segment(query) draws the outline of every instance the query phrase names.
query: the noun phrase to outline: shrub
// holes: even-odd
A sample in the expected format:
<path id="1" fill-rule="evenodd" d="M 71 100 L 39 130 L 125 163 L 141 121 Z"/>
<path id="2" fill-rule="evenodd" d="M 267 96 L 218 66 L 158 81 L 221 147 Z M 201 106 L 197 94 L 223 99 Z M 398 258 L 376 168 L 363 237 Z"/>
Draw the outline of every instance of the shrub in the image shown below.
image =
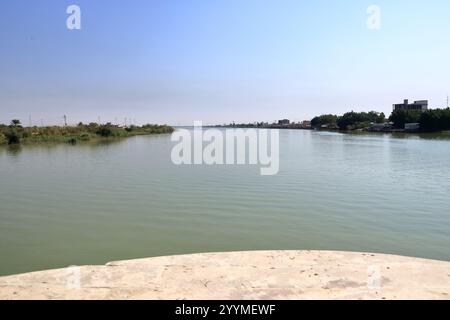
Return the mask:
<path id="1" fill-rule="evenodd" d="M 7 137 L 2 133 L 0 133 L 0 145 L 5 144 L 9 143 L 8 142 Z"/>
<path id="2" fill-rule="evenodd" d="M 84 133 L 80 135 L 80 140 L 83 141 L 89 141 L 91 137 L 90 136 L 88 133 Z"/>
<path id="3" fill-rule="evenodd" d="M 8 132 L 6 136 L 8 144 L 11 145 L 15 144 L 19 144 L 21 139 L 20 138 L 19 134 L 14 130 L 10 130 L 12 131 Z"/>
<path id="4" fill-rule="evenodd" d="M 101 136 L 104 137 L 109 137 L 113 136 L 113 132 L 111 128 L 109 127 L 103 126 L 99 128 L 96 133 Z"/>

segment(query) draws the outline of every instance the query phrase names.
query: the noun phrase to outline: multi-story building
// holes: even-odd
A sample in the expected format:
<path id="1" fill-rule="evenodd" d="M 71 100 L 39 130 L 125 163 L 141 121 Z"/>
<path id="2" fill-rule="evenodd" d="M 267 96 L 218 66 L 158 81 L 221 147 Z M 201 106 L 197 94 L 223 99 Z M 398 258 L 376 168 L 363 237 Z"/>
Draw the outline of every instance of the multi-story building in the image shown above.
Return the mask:
<path id="1" fill-rule="evenodd" d="M 278 123 L 278 125 L 285 126 L 290 125 L 290 120 L 286 119 L 282 119 L 284 120 L 279 120 Z"/>
<path id="2" fill-rule="evenodd" d="M 405 99 L 403 103 L 401 104 L 394 104 L 393 107 L 394 111 L 397 110 L 417 110 L 424 111 L 428 110 L 428 100 L 424 100 L 414 101 L 414 103 L 409 103 L 408 99 Z"/>

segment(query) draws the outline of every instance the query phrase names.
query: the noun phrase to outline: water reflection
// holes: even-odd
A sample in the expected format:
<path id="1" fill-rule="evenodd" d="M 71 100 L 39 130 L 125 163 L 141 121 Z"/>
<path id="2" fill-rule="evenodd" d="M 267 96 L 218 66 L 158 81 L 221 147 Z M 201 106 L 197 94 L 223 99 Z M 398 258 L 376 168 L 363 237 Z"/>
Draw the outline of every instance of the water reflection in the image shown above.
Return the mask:
<path id="1" fill-rule="evenodd" d="M 363 137 L 384 138 L 407 139 L 437 140 L 450 140 L 450 131 L 429 133 L 411 133 L 395 132 L 391 133 L 371 132 L 366 132 L 362 131 L 358 132 L 342 132 L 314 131 L 316 132 L 320 132 L 321 135 L 345 135 L 350 137 L 354 136 L 355 137 Z"/>
<path id="2" fill-rule="evenodd" d="M 5 152 L 6 150 L 7 155 L 13 157 L 17 157 L 23 150 L 22 146 L 17 144 L 13 144 L 15 145 L 10 145 L 4 148 Z"/>

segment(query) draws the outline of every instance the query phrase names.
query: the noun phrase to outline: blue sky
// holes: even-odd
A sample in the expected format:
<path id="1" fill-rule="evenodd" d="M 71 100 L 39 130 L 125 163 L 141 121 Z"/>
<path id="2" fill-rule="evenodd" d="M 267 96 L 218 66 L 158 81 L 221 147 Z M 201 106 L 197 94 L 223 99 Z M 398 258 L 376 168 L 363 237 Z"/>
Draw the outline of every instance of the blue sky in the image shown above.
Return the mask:
<path id="1" fill-rule="evenodd" d="M 255 0 L 33 0 L 0 1 L 0 123 L 17 117 L 28 125 L 30 114 L 33 124 L 62 123 L 62 116 L 67 115 L 71 123 L 95 121 L 100 117 L 102 122 L 136 118 L 136 123 L 192 124 L 196 120 L 211 123 L 269 121 L 285 118 L 299 121 L 324 113 L 342 113 L 349 110 L 375 110 L 390 113 L 392 104 L 407 98 L 412 100 L 429 99 L 432 107 L 444 107 L 446 97 L 450 92 L 450 40 L 450 4 L 447 0 L 413 1 L 349 0 L 343 1 Z M 66 8 L 72 4 L 80 5 L 82 13 L 82 29 L 70 31 L 66 28 Z M 381 8 L 381 29 L 377 31 L 366 28 L 367 8 L 374 3 Z"/>

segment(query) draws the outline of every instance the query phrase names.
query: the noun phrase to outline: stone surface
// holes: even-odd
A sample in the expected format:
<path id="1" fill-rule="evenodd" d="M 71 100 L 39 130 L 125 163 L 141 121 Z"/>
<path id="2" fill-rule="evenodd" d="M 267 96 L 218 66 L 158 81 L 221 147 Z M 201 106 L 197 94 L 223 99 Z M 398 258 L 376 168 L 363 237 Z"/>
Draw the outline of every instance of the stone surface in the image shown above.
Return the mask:
<path id="1" fill-rule="evenodd" d="M 217 299 L 221 300 L 236 299 L 424 299 L 450 299 L 450 262 L 438 261 L 379 254 L 321 251 L 258 251 L 250 252 L 216 253 L 161 257 L 108 263 L 104 266 L 87 266 L 37 272 L 0 278 L 0 299 L 191 299 Z"/>

